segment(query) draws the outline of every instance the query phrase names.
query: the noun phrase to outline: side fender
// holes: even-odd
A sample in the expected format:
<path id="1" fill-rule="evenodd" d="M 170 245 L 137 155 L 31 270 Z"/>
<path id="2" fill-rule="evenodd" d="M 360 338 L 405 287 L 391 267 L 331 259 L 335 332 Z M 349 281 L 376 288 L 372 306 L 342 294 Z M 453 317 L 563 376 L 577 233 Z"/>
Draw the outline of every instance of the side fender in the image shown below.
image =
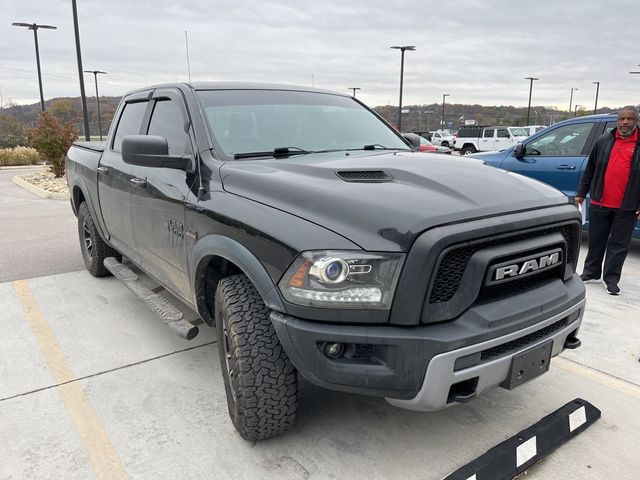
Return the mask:
<path id="1" fill-rule="evenodd" d="M 257 289 L 266 305 L 270 309 L 282 312 L 286 311 L 278 290 L 265 268 L 252 252 L 238 242 L 230 238 L 213 234 L 201 238 L 196 245 L 192 253 L 189 261 L 191 281 L 195 296 L 194 301 L 199 309 L 202 302 L 197 282 L 201 279 L 207 264 L 206 257 L 222 257 L 235 265 L 250 279 Z"/>
<path id="2" fill-rule="evenodd" d="M 73 181 L 70 187 L 71 197 L 71 202 L 74 213 L 77 217 L 78 210 L 80 205 L 78 201 L 78 196 L 74 193 L 76 189 L 80 189 L 84 198 L 84 200 L 87 204 L 95 222 L 94 222 L 98 230 L 101 237 L 105 240 L 109 238 L 106 233 L 103 227 L 101 215 L 98 215 L 98 211 L 96 209 L 84 179 L 80 176 L 76 176 Z"/>

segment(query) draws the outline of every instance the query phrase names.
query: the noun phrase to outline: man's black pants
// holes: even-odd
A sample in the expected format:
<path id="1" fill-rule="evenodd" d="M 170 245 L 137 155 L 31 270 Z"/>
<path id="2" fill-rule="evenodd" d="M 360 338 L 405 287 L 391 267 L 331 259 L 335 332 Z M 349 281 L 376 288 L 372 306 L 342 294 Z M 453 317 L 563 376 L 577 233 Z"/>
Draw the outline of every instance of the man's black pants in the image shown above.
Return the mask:
<path id="1" fill-rule="evenodd" d="M 588 251 L 584 265 L 583 274 L 595 278 L 599 278 L 603 272 L 603 280 L 607 284 L 618 284 L 621 276 L 621 271 L 629 249 L 633 232 L 637 221 L 635 211 L 625 211 L 591 204 L 589 210 L 589 222 Z M 602 269 L 603 258 L 605 258 L 604 271 Z"/>

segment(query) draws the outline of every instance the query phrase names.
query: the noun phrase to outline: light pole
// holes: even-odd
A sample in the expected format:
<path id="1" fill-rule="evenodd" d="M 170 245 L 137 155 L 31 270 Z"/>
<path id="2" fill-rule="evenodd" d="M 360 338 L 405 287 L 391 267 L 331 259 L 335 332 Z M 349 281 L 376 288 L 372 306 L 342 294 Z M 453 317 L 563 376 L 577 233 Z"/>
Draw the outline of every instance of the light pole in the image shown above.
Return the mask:
<path id="1" fill-rule="evenodd" d="M 362 89 L 359 87 L 348 87 L 349 89 L 353 91 L 353 97 L 356 98 L 356 91 Z"/>
<path id="2" fill-rule="evenodd" d="M 428 110 L 424 112 L 427 116 L 426 123 L 426 128 L 427 132 L 429 131 L 430 123 L 430 115 L 437 112 L 434 111 Z"/>
<path id="3" fill-rule="evenodd" d="M 75 42 L 76 46 L 77 62 L 79 77 L 81 99 L 81 103 L 83 111 L 83 119 L 85 138 L 86 141 L 90 141 L 90 134 L 87 108 L 82 65 L 82 61 L 80 43 L 80 38 L 78 20 L 76 0 L 72 0 L 72 8 L 74 24 Z"/>
<path id="4" fill-rule="evenodd" d="M 571 91 L 570 98 L 569 111 L 570 113 L 572 109 L 572 106 L 573 92 L 578 90 L 578 88 L 573 88 L 572 86 Z"/>
<path id="5" fill-rule="evenodd" d="M 525 79 L 530 80 L 530 87 L 528 104 L 527 115 L 527 119 L 526 124 L 530 126 L 530 112 L 532 93 L 532 89 L 533 81 L 538 80 L 539 80 L 539 78 L 533 77 L 525 77 Z"/>
<path id="6" fill-rule="evenodd" d="M 600 82 L 598 81 L 596 81 L 592 83 L 596 85 L 596 92 L 594 110 L 594 115 L 596 114 L 597 110 L 598 98 L 599 92 L 599 88 Z"/>
<path id="7" fill-rule="evenodd" d="M 100 139 L 102 142 L 101 114 L 100 111 L 100 106 L 98 89 L 97 76 L 99 74 L 108 74 L 104 71 L 92 70 L 84 70 L 85 73 L 91 73 L 94 75 L 96 95 L 97 109 L 99 132 Z"/>
<path id="8" fill-rule="evenodd" d="M 49 29 L 57 29 L 56 26 L 32 23 L 33 24 L 18 22 L 14 22 L 11 26 L 24 27 L 34 31 L 34 36 L 38 77 L 41 108 L 44 113 L 45 109 L 41 75 L 41 71 L 39 55 L 39 50 L 37 32 L 38 28 Z"/>
<path id="9" fill-rule="evenodd" d="M 429 129 L 429 119 L 428 115 L 434 113 L 434 112 L 429 110 L 425 111 L 418 110 L 419 118 L 419 131 L 422 132 L 422 113 L 427 114 L 427 132 Z"/>
<path id="10" fill-rule="evenodd" d="M 397 124 L 398 126 L 398 131 L 402 132 L 401 125 L 402 104 L 403 84 L 404 57 L 404 55 L 406 50 L 411 51 L 415 51 L 415 46 L 391 46 L 390 49 L 397 49 L 401 51 L 401 60 L 400 83 L 399 97 L 398 120 Z"/>
<path id="11" fill-rule="evenodd" d="M 444 95 L 443 93 L 442 106 L 442 111 L 441 126 L 441 130 L 444 130 L 445 128 L 445 100 L 447 96 L 450 96 L 450 94 L 446 93 Z"/>
<path id="12" fill-rule="evenodd" d="M 574 117 L 578 116 L 577 115 L 577 111 L 578 107 L 581 107 L 581 105 L 576 104 L 574 110 Z"/>

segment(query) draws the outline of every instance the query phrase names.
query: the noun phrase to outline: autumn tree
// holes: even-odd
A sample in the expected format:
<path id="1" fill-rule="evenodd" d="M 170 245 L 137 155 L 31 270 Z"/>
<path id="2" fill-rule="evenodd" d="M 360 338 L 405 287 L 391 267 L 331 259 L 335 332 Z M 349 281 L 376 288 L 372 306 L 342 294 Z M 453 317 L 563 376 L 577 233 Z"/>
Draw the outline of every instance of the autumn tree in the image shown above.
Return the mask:
<path id="1" fill-rule="evenodd" d="M 57 177 L 63 176 L 65 172 L 65 156 L 72 143 L 77 139 L 78 133 L 75 127 L 72 123 L 68 122 L 63 123 L 50 113 L 43 112 L 39 114 L 37 123 L 35 127 L 28 130 L 30 145 L 37 150 L 43 159 L 51 162 L 51 171 Z"/>
<path id="2" fill-rule="evenodd" d="M 21 145 L 25 145 L 27 140 L 25 132 L 25 125 L 12 115 L 4 113 L 0 113 L 0 147 L 5 148 L 12 148 Z"/>

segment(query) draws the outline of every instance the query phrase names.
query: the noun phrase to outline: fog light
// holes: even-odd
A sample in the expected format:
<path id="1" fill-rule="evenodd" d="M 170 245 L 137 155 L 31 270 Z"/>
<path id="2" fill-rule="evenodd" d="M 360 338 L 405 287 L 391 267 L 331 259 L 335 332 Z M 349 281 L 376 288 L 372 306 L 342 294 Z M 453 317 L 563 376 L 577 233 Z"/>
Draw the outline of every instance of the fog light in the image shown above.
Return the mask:
<path id="1" fill-rule="evenodd" d="M 344 344 L 340 343 L 326 343 L 324 347 L 324 352 L 326 356 L 332 359 L 339 358 L 343 354 L 345 349 Z"/>

